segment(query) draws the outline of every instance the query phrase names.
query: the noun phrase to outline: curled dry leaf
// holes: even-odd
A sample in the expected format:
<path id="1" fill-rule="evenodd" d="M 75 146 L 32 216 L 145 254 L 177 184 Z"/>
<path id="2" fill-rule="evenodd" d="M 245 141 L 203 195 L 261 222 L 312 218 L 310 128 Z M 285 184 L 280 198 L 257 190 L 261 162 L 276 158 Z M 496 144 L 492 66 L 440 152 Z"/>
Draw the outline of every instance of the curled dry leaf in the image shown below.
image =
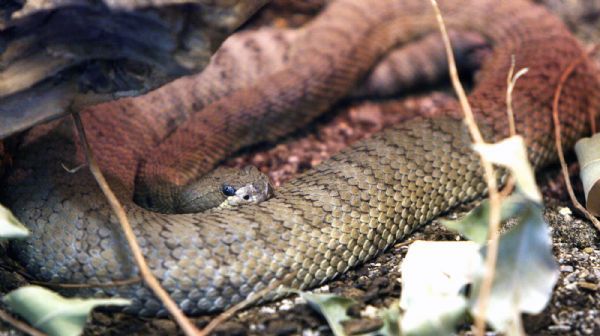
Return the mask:
<path id="1" fill-rule="evenodd" d="M 593 137 L 580 139 L 576 144 L 575 149 L 580 166 L 580 177 L 584 187 L 586 202 L 586 209 L 596 216 L 600 216 L 600 133 L 593 135 Z"/>

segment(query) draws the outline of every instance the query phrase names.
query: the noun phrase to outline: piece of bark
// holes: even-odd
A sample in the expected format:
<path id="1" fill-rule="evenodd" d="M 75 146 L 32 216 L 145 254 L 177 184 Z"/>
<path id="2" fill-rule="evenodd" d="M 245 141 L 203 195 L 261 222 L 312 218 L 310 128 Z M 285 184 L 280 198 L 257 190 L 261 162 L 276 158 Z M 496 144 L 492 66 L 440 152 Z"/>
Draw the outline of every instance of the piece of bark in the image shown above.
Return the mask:
<path id="1" fill-rule="evenodd" d="M 76 108 L 125 96 L 139 95 L 162 85 L 176 78 L 201 71 L 224 39 L 268 0 L 6 0 L 0 3 L 0 139 L 38 123 L 60 116 L 71 107 Z"/>

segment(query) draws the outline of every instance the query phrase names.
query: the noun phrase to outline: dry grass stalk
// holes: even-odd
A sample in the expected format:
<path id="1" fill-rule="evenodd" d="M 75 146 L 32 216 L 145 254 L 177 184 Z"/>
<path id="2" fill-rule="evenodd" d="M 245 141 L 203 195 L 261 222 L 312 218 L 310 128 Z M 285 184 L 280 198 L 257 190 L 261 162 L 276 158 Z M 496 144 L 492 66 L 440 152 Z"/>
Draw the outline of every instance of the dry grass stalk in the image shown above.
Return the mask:
<path id="1" fill-rule="evenodd" d="M 571 184 L 567 165 L 562 147 L 561 128 L 559 117 L 559 111 L 558 107 L 563 86 L 568 78 L 579 64 L 587 59 L 588 55 L 585 53 L 569 64 L 562 74 L 555 90 L 553 105 L 553 117 L 555 136 L 555 145 L 558 155 L 562 172 L 566 185 L 569 196 L 574 207 L 584 214 L 593 224 L 600 231 L 600 221 L 590 213 L 587 210 L 582 204 L 580 204 L 576 197 Z M 598 49 L 598 45 L 590 52 L 593 53 Z M 595 129 L 595 124 L 593 123 L 590 125 Z M 592 114 L 591 119 L 595 119 Z"/>
<path id="2" fill-rule="evenodd" d="M 103 283 L 86 283 L 84 284 L 56 283 L 31 280 L 30 283 L 46 287 L 50 287 L 70 289 L 83 288 L 98 288 L 113 287 L 124 286 L 133 284 L 141 282 L 143 280 L 139 277 L 129 279 L 121 280 L 116 280 L 111 282 Z"/>
<path id="3" fill-rule="evenodd" d="M 478 294 L 478 313 L 475 317 L 475 331 L 476 335 L 483 335 L 485 331 L 485 316 L 493 281 L 498 251 L 499 232 L 501 199 L 498 189 L 494 170 L 492 164 L 481 156 L 481 163 L 484 170 L 484 175 L 488 188 L 490 209 L 489 224 L 489 241 L 487 249 L 487 257 L 485 261 L 485 272 L 480 291 Z M 484 140 L 477 125 L 465 92 L 459 80 L 456 64 L 447 32 L 441 13 L 436 0 L 430 0 L 433 7 L 445 47 L 449 66 L 449 72 L 453 87 L 456 92 L 464 115 L 464 119 L 473 140 L 474 144 L 485 144 Z"/>
<path id="4" fill-rule="evenodd" d="M 509 134 L 511 137 L 516 135 L 516 129 L 515 125 L 513 109 L 512 104 L 512 94 L 517 81 L 519 78 L 528 72 L 527 68 L 520 69 L 516 74 L 514 74 L 515 66 L 515 57 L 513 54 L 511 57 L 511 65 L 507 77 L 507 89 L 506 96 L 507 114 L 509 125 Z M 506 184 L 500 193 L 502 199 L 509 196 L 512 192 L 514 188 L 515 182 L 514 176 L 510 175 L 507 180 Z"/>
<path id="5" fill-rule="evenodd" d="M 107 199 L 121 226 L 135 261 L 140 271 L 141 276 L 145 283 L 155 294 L 174 318 L 177 323 L 182 329 L 186 335 L 198 335 L 199 331 L 195 326 L 182 312 L 177 305 L 169 296 L 152 273 L 145 260 L 134 234 L 126 214 L 122 206 L 117 198 L 108 185 L 103 175 L 96 162 L 95 158 L 87 140 L 86 134 L 78 112 L 73 112 L 72 114 L 85 154 L 89 168 L 91 172 Z"/>

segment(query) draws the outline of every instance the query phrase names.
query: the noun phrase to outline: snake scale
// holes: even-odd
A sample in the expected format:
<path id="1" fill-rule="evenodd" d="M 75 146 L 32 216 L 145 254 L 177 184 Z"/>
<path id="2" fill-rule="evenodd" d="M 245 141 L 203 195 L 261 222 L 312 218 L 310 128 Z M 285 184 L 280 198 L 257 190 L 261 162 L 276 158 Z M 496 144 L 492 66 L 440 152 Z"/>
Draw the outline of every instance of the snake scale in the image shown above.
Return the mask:
<path id="1" fill-rule="evenodd" d="M 135 126 L 133 102 L 117 105 L 106 129 L 91 127 L 92 144 L 109 176 L 109 182 L 124 203 L 140 244 L 154 274 L 186 313 L 195 314 L 219 311 L 239 302 L 251 293 L 289 275 L 292 288 L 316 287 L 375 256 L 419 227 L 457 205 L 484 195 L 485 189 L 478 157 L 470 148 L 470 140 L 456 103 L 440 106 L 440 118 L 411 120 L 356 144 L 282 186 L 271 200 L 234 209 L 215 209 L 193 214 L 163 214 L 146 210 L 132 202 L 135 167 L 141 161 L 138 179 L 145 187 L 167 195 L 213 167 L 220 158 L 250 143 L 273 139 L 311 119 L 351 91 L 377 60 L 392 48 L 438 31 L 427 0 L 341 0 L 330 3 L 322 13 L 305 27 L 293 31 L 294 36 L 280 65 L 250 84 L 215 89 L 214 97 L 194 106 L 180 94 L 169 89 L 137 109 L 148 108 L 147 135 L 110 137 Z M 115 218 L 87 169 L 68 174 L 59 163 L 73 167 L 80 163 L 79 147 L 68 123 L 56 127 L 40 127 L 24 137 L 4 187 L 2 199 L 33 232 L 29 239 L 11 245 L 11 252 L 39 280 L 73 283 L 100 282 L 130 278 L 138 274 Z M 563 70 L 584 52 L 559 19 L 529 1 L 441 1 L 447 24 L 453 29 L 479 33 L 492 47 L 492 53 L 484 61 L 469 99 L 487 140 L 498 140 L 508 133 L 505 103 L 506 78 L 511 56 L 515 55 L 517 68 L 529 67 L 530 71 L 519 80 L 513 98 L 517 131 L 526 138 L 532 163 L 537 169 L 555 160 L 551 121 L 551 106 L 554 89 Z M 564 146 L 569 146 L 587 131 L 588 112 L 597 110 L 598 74 L 587 59 L 577 67 L 565 84 L 560 104 Z M 124 311 L 146 316 L 165 315 L 162 305 L 142 283 L 125 286 L 78 290 L 76 294 L 121 296 L 134 300 Z M 159 144 L 153 154 L 127 149 L 127 140 Z M 169 117 L 154 116 L 152 106 L 160 97 L 174 108 Z M 152 123 L 186 119 L 186 123 L 173 132 Z M 103 112 L 83 114 L 87 121 L 100 118 Z M 110 113 L 111 104 L 100 107 Z"/>

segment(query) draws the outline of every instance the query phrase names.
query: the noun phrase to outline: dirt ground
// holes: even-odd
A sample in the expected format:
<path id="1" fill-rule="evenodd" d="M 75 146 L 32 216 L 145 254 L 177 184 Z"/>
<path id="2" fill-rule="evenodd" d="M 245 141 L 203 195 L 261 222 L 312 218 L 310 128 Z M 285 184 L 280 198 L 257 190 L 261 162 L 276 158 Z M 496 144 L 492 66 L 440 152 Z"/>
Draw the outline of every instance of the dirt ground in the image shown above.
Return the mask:
<path id="1" fill-rule="evenodd" d="M 554 254 L 560 266 L 560 278 L 550 303 L 541 315 L 525 317 L 525 327 L 529 335 L 600 335 L 600 234 L 570 206 L 558 167 L 551 167 L 539 175 L 546 206 L 545 216 L 552 228 Z M 416 115 L 429 115 L 434 105 L 452 97 L 447 88 L 430 94 L 421 94 L 384 102 L 344 102 L 306 129 L 290 136 L 277 145 L 267 145 L 254 148 L 227 162 L 228 166 L 240 166 L 251 163 L 268 173 L 277 184 L 317 164 L 349 144 L 373 133 L 388 125 Z M 354 269 L 320 289 L 353 298 L 359 303 L 350 313 L 358 319 L 346 325 L 349 334 L 359 334 L 377 329 L 382 321 L 370 317 L 374 307 L 387 306 L 399 297 L 401 287 L 399 265 L 408 248 L 406 243 L 400 243 L 381 256 L 361 267 Z M 277 302 L 248 309 L 218 327 L 216 335 L 330 335 L 328 325 L 300 299 L 292 297 Z M 169 335 L 177 333 L 177 327 L 172 321 L 163 319 L 141 319 L 125 315 L 96 312 L 85 331 L 85 335 Z M 600 4 L 596 1 L 590 1 L 596 7 L 574 6 L 567 1 L 545 0 L 550 7 L 561 12 L 580 37 L 588 43 L 600 40 Z M 15 266 L 3 257 L 0 261 L 0 293 L 4 293 L 27 282 L 14 272 Z M 460 238 L 435 222 L 416 232 L 412 239 L 437 240 L 455 240 Z M 282 21 L 267 9 L 259 19 L 278 25 L 296 24 L 305 20 L 305 14 L 293 14 Z M 207 316 L 194 319 L 199 327 L 205 326 L 214 316 Z M 577 166 L 571 165 L 572 179 L 581 195 L 581 188 L 576 176 Z M 0 335 L 18 334 L 5 325 L 0 324 Z M 458 217 L 472 206 L 465 206 L 448 217 Z M 308 15 L 314 12 L 318 4 L 301 9 Z M 469 325 L 465 324 L 460 333 L 470 335 Z"/>

